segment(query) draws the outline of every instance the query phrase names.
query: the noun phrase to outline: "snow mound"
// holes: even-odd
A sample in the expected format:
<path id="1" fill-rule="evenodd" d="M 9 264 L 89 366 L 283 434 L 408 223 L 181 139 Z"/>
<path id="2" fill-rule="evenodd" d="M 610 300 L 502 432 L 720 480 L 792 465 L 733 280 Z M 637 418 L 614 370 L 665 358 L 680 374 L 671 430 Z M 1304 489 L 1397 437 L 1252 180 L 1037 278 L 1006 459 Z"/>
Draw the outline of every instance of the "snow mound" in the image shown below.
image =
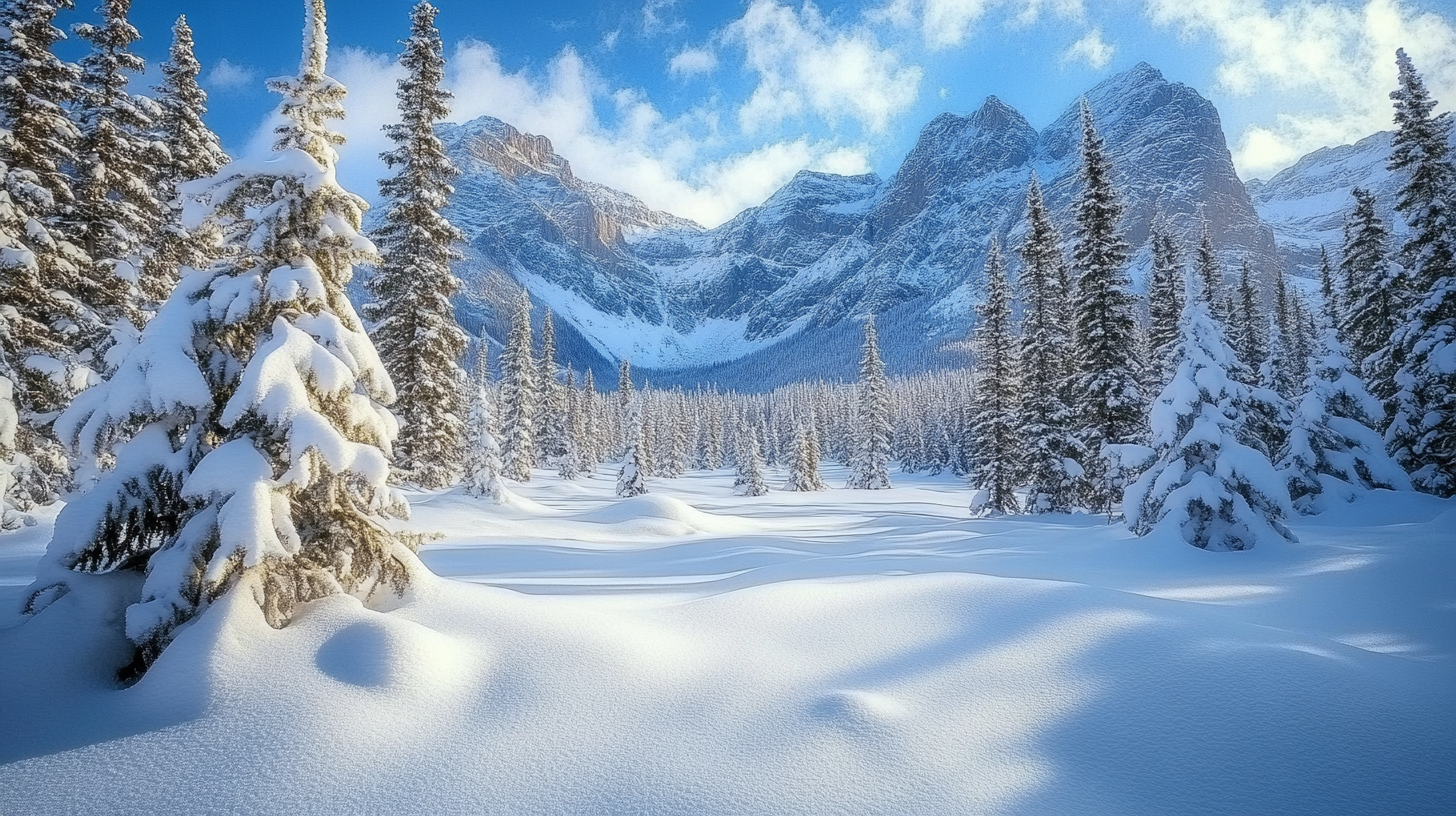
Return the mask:
<path id="1" fill-rule="evenodd" d="M 577 517 L 578 521 L 638 528 L 645 533 L 665 535 L 684 535 L 696 532 L 741 532 L 756 526 L 745 519 L 722 516 L 701 511 L 681 500 L 665 495 L 649 493 L 625 499 L 584 513 Z"/>

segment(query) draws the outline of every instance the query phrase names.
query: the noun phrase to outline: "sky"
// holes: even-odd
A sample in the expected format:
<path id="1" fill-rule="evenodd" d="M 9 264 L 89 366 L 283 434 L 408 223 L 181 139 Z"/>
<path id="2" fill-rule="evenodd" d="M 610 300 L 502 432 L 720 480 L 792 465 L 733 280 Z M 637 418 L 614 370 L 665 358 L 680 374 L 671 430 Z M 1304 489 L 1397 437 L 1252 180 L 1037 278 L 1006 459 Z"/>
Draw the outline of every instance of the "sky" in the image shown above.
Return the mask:
<path id="1" fill-rule="evenodd" d="M 941 112 L 968 114 L 993 93 L 1041 129 L 1097 82 L 1144 60 L 1215 102 L 1240 176 L 1264 179 L 1318 147 L 1349 143 L 1390 126 L 1395 48 L 1405 46 L 1444 111 L 1456 102 L 1456 9 L 1446 0 L 855 0 L 804 3 L 775 0 L 434 0 L 446 49 L 456 122 L 487 114 L 549 138 L 579 176 L 635 194 L 649 205 L 713 226 L 762 201 L 801 169 L 889 175 L 896 170 L 924 125 Z M 144 38 L 135 46 L 151 66 L 136 86 L 156 84 L 177 14 L 188 15 L 211 101 L 208 120 L 234 155 L 267 150 L 267 120 L 279 100 L 265 89 L 264 79 L 297 71 L 303 0 L 140 0 L 131 13 Z M 376 155 L 389 147 L 379 129 L 394 116 L 396 59 L 414 0 L 331 0 L 329 72 L 349 87 L 339 178 L 371 201 L 384 169 Z M 78 10 L 62 13 L 61 26 L 95 17 L 89 0 L 77 0 Z M 67 58 L 79 58 L 85 45 L 73 39 L 61 47 Z"/>

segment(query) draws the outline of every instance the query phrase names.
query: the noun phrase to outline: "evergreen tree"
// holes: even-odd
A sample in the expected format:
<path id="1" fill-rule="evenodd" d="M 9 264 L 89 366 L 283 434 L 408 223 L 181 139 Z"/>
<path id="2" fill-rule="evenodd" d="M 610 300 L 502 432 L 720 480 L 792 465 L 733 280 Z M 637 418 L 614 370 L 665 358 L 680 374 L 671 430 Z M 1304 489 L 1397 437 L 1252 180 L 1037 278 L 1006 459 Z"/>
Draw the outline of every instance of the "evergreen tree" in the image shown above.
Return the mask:
<path id="1" fill-rule="evenodd" d="M 1246 550 L 1260 542 L 1281 537 L 1294 540 L 1282 521 L 1291 511 L 1286 488 L 1265 455 L 1243 443 L 1247 389 L 1237 378 L 1245 370 L 1201 298 L 1194 298 L 1185 307 L 1179 367 L 1174 377 L 1153 403 L 1150 417 L 1157 460 L 1125 493 L 1123 503 L 1131 530 L 1140 537 L 1161 528 L 1178 533 L 1187 543 L 1209 550 Z"/>
<path id="2" fill-rule="evenodd" d="M 155 236 L 155 273 L 151 278 L 168 293 L 175 284 L 178 267 L 205 268 L 217 253 L 211 236 L 191 234 L 182 227 L 182 202 L 179 187 L 182 183 L 211 177 L 231 160 L 220 146 L 219 139 L 203 121 L 209 99 L 198 83 L 201 67 L 194 54 L 193 34 L 184 16 L 179 16 L 173 29 L 174 35 L 168 60 L 161 65 L 163 84 L 155 88 L 158 113 L 155 122 L 158 138 L 167 148 L 157 166 L 156 198 L 164 207 L 161 225 Z"/>
<path id="3" fill-rule="evenodd" d="M 629 429 L 626 425 L 627 409 L 632 403 L 635 397 L 635 392 L 631 374 L 631 362 L 629 358 L 619 361 L 618 374 L 617 405 L 619 410 L 619 422 L 616 435 L 618 452 L 624 452 L 628 444 L 627 435 Z"/>
<path id="4" fill-rule="evenodd" d="M 1345 498 L 1354 498 L 1354 489 L 1409 489 L 1411 485 L 1407 474 L 1387 456 L 1381 436 L 1371 426 L 1384 413 L 1383 406 L 1366 391 L 1354 370 L 1333 327 L 1324 331 L 1322 353 L 1309 375 L 1306 391 L 1294 413 L 1289 445 L 1278 466 L 1285 478 L 1294 507 L 1302 513 L 1315 513 L 1324 508 L 1319 500 L 1329 488 L 1338 486 Z"/>
<path id="5" fill-rule="evenodd" d="M 456 173 L 434 128 L 449 112 L 449 92 L 440 87 L 445 75 L 440 35 L 434 25 L 435 9 L 422 1 L 411 13 L 411 32 L 400 60 L 406 74 L 396 89 L 400 121 L 383 128 L 396 147 L 380 156 L 396 174 L 380 182 L 380 192 L 389 202 L 383 223 L 373 235 L 384 261 L 367 284 L 374 301 L 365 307 L 365 316 L 373 322 L 372 336 L 399 395 L 394 409 L 402 424 L 395 450 L 395 466 L 401 478 L 427 488 L 445 487 L 461 477 L 464 453 L 459 444 L 466 428 L 465 375 L 458 362 L 466 347 L 466 338 L 456 321 L 451 299 L 461 287 L 449 264 L 460 255 L 452 246 L 464 236 L 439 213 L 448 203 Z"/>
<path id="6" fill-rule="evenodd" d="M 1157 384 L 1159 388 L 1169 380 L 1176 366 L 1177 344 L 1181 336 L 1179 321 L 1183 306 L 1186 278 L 1177 247 L 1164 224 L 1157 224 L 1149 236 L 1152 249 L 1152 270 L 1148 285 L 1148 302 L 1150 323 L 1147 341 L 1155 363 Z"/>
<path id="7" fill-rule="evenodd" d="M 795 448 L 795 454 L 791 463 L 789 477 L 784 489 L 793 492 L 810 492 L 826 490 L 826 486 L 820 477 L 819 466 L 821 451 L 816 436 L 810 428 L 805 427 L 800 430 Z"/>
<path id="8" fill-rule="evenodd" d="M 501 358 L 501 398 L 503 419 L 502 440 L 503 476 L 516 481 L 529 482 L 535 458 L 535 441 L 532 436 L 533 422 L 539 396 L 537 380 L 538 367 L 532 353 L 531 305 L 529 296 L 523 289 L 518 296 L 511 330 Z"/>
<path id="9" fill-rule="evenodd" d="M 1205 217 L 1201 223 L 1200 238 L 1196 261 L 1199 289 L 1199 295 L 1207 305 L 1212 318 L 1224 325 L 1229 319 L 1231 310 L 1227 306 L 1222 269 L 1215 251 L 1208 222 Z"/>
<path id="10" fill-rule="evenodd" d="M 60 226 L 75 201 L 67 170 L 75 165 L 75 145 L 80 136 L 65 110 L 78 94 L 79 69 L 57 58 L 52 47 L 66 36 L 53 22 L 59 8 L 71 8 L 70 0 L 10 0 L 0 5 L 0 76 L 6 79 L 0 86 L 0 302 L 4 307 L 0 329 L 0 374 L 13 382 L 17 422 L 14 461 L 24 460 L 25 467 L 12 470 L 12 500 L 24 505 L 53 502 L 70 481 L 68 461 L 52 430 L 51 421 L 84 382 L 75 353 L 78 333 L 92 336 L 101 333 L 100 321 L 74 297 L 81 272 L 91 261 Z"/>
<path id="11" fill-rule="evenodd" d="M 997 513 L 1014 513 L 1019 509 L 1014 493 L 1020 469 L 1018 362 L 1012 328 L 1011 292 L 1005 265 L 998 243 L 993 239 L 985 268 L 987 287 L 986 301 L 978 310 L 979 324 L 974 333 L 976 384 L 973 400 L 972 432 L 975 455 L 971 477 L 972 485 L 979 493 L 972 510 Z"/>
<path id="12" fill-rule="evenodd" d="M 537 378 L 539 394 L 535 437 L 538 441 L 538 460 L 541 465 L 556 469 L 561 473 L 564 463 L 567 470 L 574 473 L 574 463 L 565 464 L 571 453 L 569 441 L 567 393 L 558 379 L 558 367 L 553 313 L 548 309 L 543 317 L 541 340 L 541 354 L 538 364 Z"/>
<path id="13" fill-rule="evenodd" d="M 618 475 L 616 487 L 616 495 L 623 498 L 641 495 L 648 492 L 641 453 L 643 448 L 644 430 L 643 398 L 639 396 L 630 403 L 626 420 L 627 436 L 627 447 Z"/>
<path id="14" fill-rule="evenodd" d="M 1397 462 L 1409 470 L 1416 488 L 1444 497 L 1456 495 L 1456 194 L 1456 162 L 1449 153 L 1451 115 L 1434 116 L 1435 104 L 1406 53 L 1397 51 L 1400 87 L 1390 95 L 1395 102 L 1395 131 L 1389 168 L 1404 176 L 1396 207 L 1405 217 L 1410 232 L 1400 250 L 1400 260 L 1409 274 L 1410 302 L 1400 319 L 1392 340 L 1395 374 L 1394 415 L 1385 439 Z"/>
<path id="15" fill-rule="evenodd" d="M 1267 323 L 1260 307 L 1258 292 L 1253 280 L 1249 262 L 1246 258 L 1241 264 L 1237 292 L 1236 307 L 1230 319 L 1232 345 L 1244 366 L 1256 372 L 1268 358 L 1268 338 L 1264 335 Z"/>
<path id="16" fill-rule="evenodd" d="M 739 441 L 738 454 L 734 457 L 737 461 L 737 475 L 733 486 L 735 494 L 750 497 L 766 495 L 768 491 L 763 472 L 764 462 L 756 433 L 749 427 L 743 427 L 738 435 Z"/>
<path id="17" fill-rule="evenodd" d="M 1289 290 L 1282 268 L 1276 268 L 1274 278 L 1274 319 L 1269 334 L 1270 362 L 1272 369 L 1271 386 L 1286 400 L 1294 400 L 1303 390 L 1308 372 L 1309 358 L 1313 352 L 1305 328 L 1300 296 Z"/>
<path id="18" fill-rule="evenodd" d="M 887 489 L 891 486 L 888 474 L 888 463 L 893 430 L 890 423 L 890 409 L 884 365 L 880 358 L 874 316 L 870 315 L 865 321 L 863 352 L 859 373 L 858 418 L 858 442 L 852 463 L 848 487 L 856 489 Z"/>
<path id="19" fill-rule="evenodd" d="M 334 146 L 343 141 L 327 124 L 342 115 L 343 86 L 325 74 L 326 43 L 323 0 L 312 0 L 308 8 L 303 58 L 298 76 L 269 83 L 284 98 L 273 159 L 229 165 L 208 183 L 207 201 L 229 251 L 222 261 L 186 276 L 110 380 L 80 395 L 58 425 L 87 459 L 115 455 L 115 467 L 63 510 L 28 607 L 36 612 L 67 591 L 70 574 L 146 571 L 144 584 L 112 583 L 114 591 L 137 592 L 125 615 L 126 634 L 137 645 L 136 671 L 150 665 L 182 626 L 225 596 L 259 604 L 269 624 L 283 626 L 298 603 L 340 592 L 370 598 L 382 588 L 402 592 L 419 563 L 409 548 L 383 524 L 389 515 L 408 511 L 403 499 L 388 487 L 388 451 L 396 424 L 384 405 L 394 398 L 392 386 L 345 293 L 354 265 L 377 260 L 369 244 L 358 232 L 364 203 L 336 184 Z"/>
<path id="20" fill-rule="evenodd" d="M 580 396 L 581 404 L 581 469 L 590 476 L 595 472 L 605 454 L 601 431 L 603 424 L 599 419 L 597 408 L 598 403 L 593 370 L 588 367 L 584 374 Z"/>
<path id="21" fill-rule="evenodd" d="M 101 0 L 101 25 L 79 24 L 74 29 L 93 49 L 81 62 L 80 95 L 76 113 L 82 135 L 76 152 L 76 217 L 78 232 L 93 263 L 82 269 L 75 294 L 111 327 L 110 338 L 97 338 L 95 349 L 102 353 L 117 343 L 128 343 L 144 320 L 141 308 L 164 300 L 175 282 L 174 271 L 152 260 L 150 247 L 163 220 L 164 207 L 156 197 L 157 168 L 164 158 L 152 136 L 154 103 L 127 92 L 131 77 L 144 71 L 146 63 L 129 49 L 141 36 L 127 18 L 132 0 Z"/>
<path id="22" fill-rule="evenodd" d="M 1344 280 L 1346 312 L 1343 323 L 1351 354 L 1369 391 L 1391 410 L 1396 391 L 1395 374 L 1399 364 L 1391 346 L 1391 338 L 1403 305 L 1405 287 L 1399 268 L 1387 259 L 1388 230 L 1376 212 L 1374 195 L 1360 187 L 1350 191 L 1356 203 L 1345 223 L 1340 271 Z M 1382 415 L 1378 423 L 1383 429 L 1386 419 Z"/>
<path id="23" fill-rule="evenodd" d="M 1126 477 L 1109 446 L 1137 442 L 1142 433 L 1144 402 L 1141 391 L 1142 361 L 1137 358 L 1138 340 L 1135 300 L 1126 268 L 1130 251 L 1118 228 L 1123 209 L 1114 191 L 1112 172 L 1086 102 L 1082 104 L 1081 196 L 1076 205 L 1076 241 L 1073 264 L 1077 279 L 1074 324 L 1077 371 L 1074 380 L 1077 397 L 1078 436 L 1085 447 L 1090 506 L 1110 508 Z"/>
<path id="24" fill-rule="evenodd" d="M 486 356 L 486 344 L 482 341 L 478 353 L 475 369 L 467 383 L 469 412 L 465 433 L 467 447 L 464 455 L 462 484 L 467 494 L 490 499 L 498 504 L 505 504 L 511 495 L 501 480 L 500 448 L 496 438 L 498 434 L 489 386 L 489 371 Z"/>
<path id="25" fill-rule="evenodd" d="M 35 524 L 34 520 L 24 513 L 23 500 L 15 489 L 19 482 L 19 474 L 29 464 L 17 449 L 17 433 L 19 426 L 19 414 L 16 408 L 14 381 L 5 373 L 0 373 L 0 532 L 16 529 L 23 524 Z"/>

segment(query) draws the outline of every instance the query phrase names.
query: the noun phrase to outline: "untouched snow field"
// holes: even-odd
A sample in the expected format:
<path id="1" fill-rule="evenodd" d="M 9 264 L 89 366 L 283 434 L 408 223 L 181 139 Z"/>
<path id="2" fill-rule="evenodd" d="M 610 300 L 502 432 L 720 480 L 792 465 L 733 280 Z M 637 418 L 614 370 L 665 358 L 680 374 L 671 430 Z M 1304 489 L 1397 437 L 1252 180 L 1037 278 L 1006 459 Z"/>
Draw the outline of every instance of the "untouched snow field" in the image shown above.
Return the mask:
<path id="1" fill-rule="evenodd" d="M 729 472 L 650 481 L 651 495 L 617 501 L 605 468 L 596 478 L 568 484 L 542 473 L 510 507 L 492 507 L 454 492 L 413 495 L 413 529 L 441 534 L 420 555 L 434 573 L 376 612 L 347 597 L 314 602 L 284 631 L 269 630 L 251 600 L 234 597 L 185 631 L 139 685 L 119 691 L 110 678 L 124 651 L 118 633 L 90 622 L 121 611 L 75 592 L 21 627 L 16 608 L 49 532 L 48 522 L 0 539 L 0 813 L 251 814 L 887 814 L 1452 814 L 1456 802 L 1456 501 L 1385 492 L 1292 524 L 1301 542 L 1214 554 L 1086 517 L 968 519 L 958 479 L 896 474 L 896 489 L 731 497 Z M 844 472 L 829 467 L 825 480 L 843 485 Z"/>

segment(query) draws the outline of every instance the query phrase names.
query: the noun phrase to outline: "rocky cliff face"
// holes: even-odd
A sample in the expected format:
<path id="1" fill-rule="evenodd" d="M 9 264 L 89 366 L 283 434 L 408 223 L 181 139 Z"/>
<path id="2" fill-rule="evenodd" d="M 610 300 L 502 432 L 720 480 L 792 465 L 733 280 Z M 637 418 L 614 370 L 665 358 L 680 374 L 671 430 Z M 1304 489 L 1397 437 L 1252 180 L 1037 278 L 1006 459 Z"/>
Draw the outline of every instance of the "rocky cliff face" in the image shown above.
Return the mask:
<path id="1" fill-rule="evenodd" d="M 1033 170 L 1041 178 L 1053 214 L 1070 243 L 1081 134 L 1077 103 L 1040 133 L 1012 108 L 993 97 L 968 116 L 944 114 L 929 123 L 897 172 L 889 178 L 801 172 L 766 202 L 711 230 L 649 208 L 631 196 L 578 179 L 547 141 L 488 117 L 441 129 L 448 149 L 462 172 L 449 217 L 468 234 L 468 259 L 459 267 L 469 293 L 461 316 L 467 327 L 496 333 L 482 281 L 512 277 L 557 312 L 568 331 L 568 351 L 580 365 L 631 356 L 638 367 L 663 371 L 742 363 L 771 369 L 776 349 L 817 348 L 865 313 L 897 314 L 907 325 L 889 333 L 908 348 L 887 350 L 893 359 L 929 361 L 943 340 L 963 336 L 972 303 L 980 299 L 982 265 L 992 239 L 1014 246 L 1022 234 L 1025 191 Z M 1235 173 L 1216 109 L 1193 89 L 1168 81 L 1153 67 L 1141 64 L 1094 87 L 1085 96 L 1108 147 L 1125 205 L 1127 238 L 1139 251 L 1134 278 L 1147 266 L 1146 239 L 1153 218 L 1164 217 L 1190 248 L 1205 216 L 1228 264 L 1249 256 L 1262 271 L 1275 263 L 1275 240 Z"/>

